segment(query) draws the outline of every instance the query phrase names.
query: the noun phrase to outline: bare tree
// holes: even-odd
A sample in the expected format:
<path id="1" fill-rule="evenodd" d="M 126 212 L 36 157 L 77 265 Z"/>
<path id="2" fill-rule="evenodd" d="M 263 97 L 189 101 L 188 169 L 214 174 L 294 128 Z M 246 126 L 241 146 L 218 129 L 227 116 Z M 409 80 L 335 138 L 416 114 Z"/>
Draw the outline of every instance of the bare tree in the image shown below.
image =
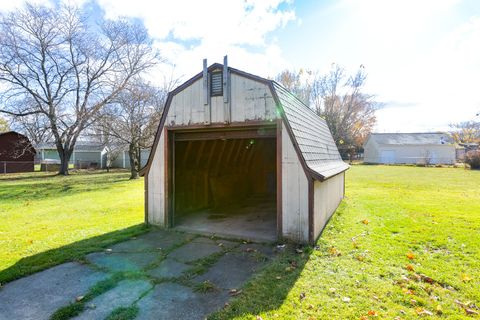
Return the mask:
<path id="1" fill-rule="evenodd" d="M 170 88 L 159 89 L 139 79 L 138 79 L 121 93 L 103 110 L 99 119 L 96 125 L 104 138 L 112 147 L 117 149 L 120 145 L 121 150 L 128 149 L 130 161 L 131 175 L 131 179 L 138 179 L 138 172 L 141 168 L 141 153 L 142 149 L 148 149 L 152 147 L 153 141 L 160 119 L 167 94 Z"/>
<path id="2" fill-rule="evenodd" d="M 52 140 L 52 134 L 50 128 L 50 123 L 48 119 L 45 115 L 41 114 L 33 114 L 28 116 L 16 117 L 14 118 L 12 126 L 17 130 L 25 134 L 29 139 L 34 146 L 37 146 L 42 143 L 48 142 Z"/>
<path id="3" fill-rule="evenodd" d="M 456 143 L 480 143 L 480 122 L 472 121 L 467 121 L 463 122 L 450 124 L 451 131 L 450 133 L 452 137 Z"/>
<path id="4" fill-rule="evenodd" d="M 15 117 L 26 117 L 34 115 L 45 115 L 61 161 L 59 174 L 68 175 L 68 163 L 79 135 L 94 122 L 97 114 L 125 88 L 133 77 L 148 69 L 158 61 L 145 28 L 140 25 L 122 19 L 114 21 L 102 21 L 99 25 L 94 24 L 76 7 L 61 5 L 52 8 L 28 4 L 22 9 L 0 17 L 0 82 L 5 88 L 0 96 L 5 106 L 0 111 Z"/>
<path id="5" fill-rule="evenodd" d="M 294 71 L 286 70 L 282 71 L 275 79 L 276 81 L 280 83 L 288 90 L 292 93 L 296 95 L 299 99 L 307 105 L 310 105 L 311 90 L 311 86 L 307 78 L 312 76 L 312 71 L 308 70 L 300 69 L 299 71 L 293 70 Z"/>
<path id="6" fill-rule="evenodd" d="M 343 68 L 335 64 L 327 75 L 316 76 L 312 84 L 312 95 L 311 93 L 312 106 L 319 115 L 325 118 L 328 124 L 337 145 L 342 146 L 361 146 L 370 132 L 371 132 L 376 122 L 375 112 L 380 105 L 375 101 L 374 96 L 363 93 L 366 76 L 362 65 L 353 76 L 347 77 Z"/>
<path id="7" fill-rule="evenodd" d="M 376 123 L 375 112 L 380 104 L 374 100 L 374 96 L 363 93 L 366 76 L 362 65 L 353 76 L 347 76 L 344 69 L 334 63 L 329 73 L 323 75 L 318 72 L 306 71 L 294 72 L 286 71 L 282 72 L 276 79 L 308 105 L 320 116 L 325 119 L 332 133 L 334 139 L 341 152 L 344 156 L 351 154 L 353 149 L 361 147 Z"/>

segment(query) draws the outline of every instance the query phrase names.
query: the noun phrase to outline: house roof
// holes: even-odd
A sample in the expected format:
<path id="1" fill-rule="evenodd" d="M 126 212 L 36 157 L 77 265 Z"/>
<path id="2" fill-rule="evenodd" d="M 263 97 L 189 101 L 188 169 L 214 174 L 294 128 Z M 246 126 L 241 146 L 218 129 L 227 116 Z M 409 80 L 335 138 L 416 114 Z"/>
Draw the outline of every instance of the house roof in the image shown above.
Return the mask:
<path id="1" fill-rule="evenodd" d="M 106 148 L 102 145 L 101 145 L 94 143 L 84 142 L 80 142 L 75 144 L 74 150 L 77 151 L 96 151 L 101 152 Z M 53 143 L 41 143 L 36 146 L 37 151 L 38 150 L 56 150 L 56 145 Z"/>
<path id="2" fill-rule="evenodd" d="M 350 168 L 341 158 L 330 131 L 325 120 L 321 118 L 293 94 L 275 81 L 263 78 L 234 68 L 228 67 L 229 72 L 263 83 L 269 87 L 292 140 L 295 148 L 306 174 L 318 180 L 325 180 Z M 168 112 L 172 98 L 178 93 L 196 81 L 202 78 L 203 73 L 201 72 L 196 75 L 169 93 L 164 110 L 150 155 L 147 163 L 140 173 L 142 176 L 149 170 Z M 210 73 L 212 70 L 224 68 L 222 64 L 216 63 L 207 68 Z"/>
<path id="3" fill-rule="evenodd" d="M 372 139 L 379 144 L 390 145 L 448 145 L 453 143 L 452 138 L 448 134 L 440 132 L 427 132 L 425 133 L 372 133 L 368 139 Z"/>

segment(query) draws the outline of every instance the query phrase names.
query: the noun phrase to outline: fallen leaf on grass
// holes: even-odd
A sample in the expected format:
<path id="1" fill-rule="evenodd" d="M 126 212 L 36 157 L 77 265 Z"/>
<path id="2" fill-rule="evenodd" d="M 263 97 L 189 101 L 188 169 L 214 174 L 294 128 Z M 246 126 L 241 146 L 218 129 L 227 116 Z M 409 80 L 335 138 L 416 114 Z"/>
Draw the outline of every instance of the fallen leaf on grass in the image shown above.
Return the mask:
<path id="1" fill-rule="evenodd" d="M 419 274 L 420 277 L 423 281 L 431 284 L 435 282 L 432 278 L 423 274 Z"/>
<path id="2" fill-rule="evenodd" d="M 423 308 L 419 308 L 421 307 L 417 308 L 415 309 L 417 310 L 415 310 L 417 314 L 418 315 L 422 316 L 425 315 L 429 316 L 433 316 L 433 313 L 430 311 Z"/>
<path id="3" fill-rule="evenodd" d="M 472 309 L 473 308 L 471 307 L 479 309 L 478 308 L 475 304 L 471 304 L 471 301 L 464 303 L 458 300 L 454 300 L 455 303 L 465 310 L 465 312 L 469 315 L 477 315 L 480 313 Z"/>
<path id="4" fill-rule="evenodd" d="M 363 221 L 362 219 L 362 223 L 366 225 L 370 224 L 369 223 L 369 220 L 368 219 L 364 219 Z"/>
<path id="5" fill-rule="evenodd" d="M 411 252 L 407 253 L 406 257 L 410 260 L 411 260 L 415 259 L 415 255 Z"/>
<path id="6" fill-rule="evenodd" d="M 466 308 L 465 311 L 468 315 L 477 315 L 480 313 L 472 309 Z"/>
<path id="7" fill-rule="evenodd" d="M 340 256 L 341 254 L 341 252 L 335 247 L 330 247 L 329 250 L 329 254 L 333 256 Z"/>
<path id="8" fill-rule="evenodd" d="M 363 315 L 363 316 L 360 317 L 359 320 L 368 320 L 368 316 Z"/>
<path id="9" fill-rule="evenodd" d="M 473 279 L 469 276 L 465 274 L 462 274 L 462 281 L 464 282 L 468 282 L 472 280 Z"/>
<path id="10" fill-rule="evenodd" d="M 377 312 L 373 310 L 369 310 L 368 313 L 369 316 L 372 316 L 377 317 L 378 316 L 378 312 Z"/>
<path id="11" fill-rule="evenodd" d="M 415 293 L 413 290 L 405 288 L 402 288 L 402 290 L 405 294 L 410 295 L 414 295 Z"/>
<path id="12" fill-rule="evenodd" d="M 232 289 L 229 291 L 229 294 L 232 296 L 236 296 L 242 293 L 242 290 Z"/>
<path id="13" fill-rule="evenodd" d="M 407 270 L 410 271 L 414 271 L 414 267 L 410 264 L 407 264 L 406 267 Z"/>

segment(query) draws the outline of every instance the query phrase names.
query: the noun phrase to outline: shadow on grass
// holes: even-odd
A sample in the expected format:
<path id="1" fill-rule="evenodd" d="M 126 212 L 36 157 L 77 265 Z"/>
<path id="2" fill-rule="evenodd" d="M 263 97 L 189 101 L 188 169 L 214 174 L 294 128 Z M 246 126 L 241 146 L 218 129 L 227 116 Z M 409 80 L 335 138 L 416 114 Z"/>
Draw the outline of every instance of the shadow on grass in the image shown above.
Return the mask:
<path id="1" fill-rule="evenodd" d="M 130 239 L 130 238 L 144 233 L 148 231 L 149 227 L 142 223 L 123 229 L 75 242 L 68 245 L 46 251 L 30 256 L 21 259 L 11 266 L 6 269 L 0 271 L 0 283 L 3 284 L 34 273 L 54 266 L 63 263 L 71 261 L 83 261 L 85 255 L 92 252 L 100 251 L 113 244 Z"/>

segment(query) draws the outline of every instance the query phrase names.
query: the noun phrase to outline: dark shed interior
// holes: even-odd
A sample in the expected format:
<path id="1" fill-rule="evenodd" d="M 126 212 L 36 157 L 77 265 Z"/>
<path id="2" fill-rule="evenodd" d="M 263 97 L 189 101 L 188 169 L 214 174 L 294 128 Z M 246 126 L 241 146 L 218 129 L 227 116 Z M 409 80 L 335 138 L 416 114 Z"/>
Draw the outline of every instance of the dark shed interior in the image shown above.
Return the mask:
<path id="1" fill-rule="evenodd" d="M 181 229 L 192 229 L 196 231 L 221 234 L 230 234 L 241 236 L 264 234 L 266 240 L 274 240 L 276 236 L 276 139 L 268 137 L 254 138 L 234 138 L 176 141 L 174 148 L 174 203 L 175 211 L 173 219 L 173 224 Z"/>

